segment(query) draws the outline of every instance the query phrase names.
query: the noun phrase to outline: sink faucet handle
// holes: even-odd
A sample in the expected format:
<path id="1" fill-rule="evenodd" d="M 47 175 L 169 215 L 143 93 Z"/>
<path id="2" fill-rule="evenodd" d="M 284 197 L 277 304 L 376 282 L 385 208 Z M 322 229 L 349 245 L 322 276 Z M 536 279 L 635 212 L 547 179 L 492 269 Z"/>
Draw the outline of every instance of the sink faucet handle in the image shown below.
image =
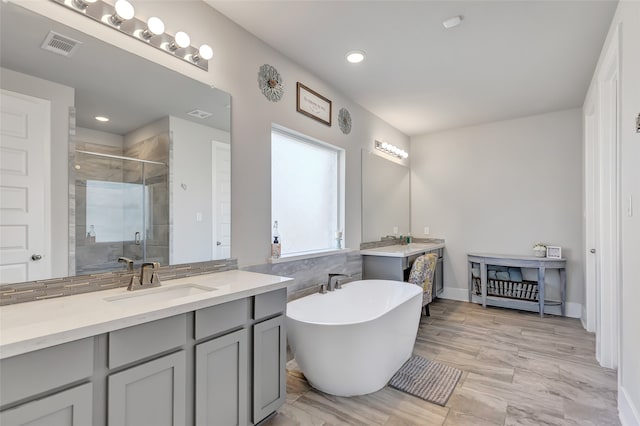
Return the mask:
<path id="1" fill-rule="evenodd" d="M 133 272 L 134 265 L 134 261 L 132 259 L 125 257 L 119 257 L 118 260 L 119 263 L 126 263 L 127 265 L 127 271 L 129 272 Z"/>
<path id="2" fill-rule="evenodd" d="M 160 280 L 158 275 L 156 271 L 160 266 L 160 262 L 144 262 L 141 266 L 141 271 L 140 278 L 142 286 L 146 286 L 150 285 L 159 286 L 160 284 Z M 152 271 L 150 278 L 149 275 L 146 271 L 146 267 L 151 267 Z"/>

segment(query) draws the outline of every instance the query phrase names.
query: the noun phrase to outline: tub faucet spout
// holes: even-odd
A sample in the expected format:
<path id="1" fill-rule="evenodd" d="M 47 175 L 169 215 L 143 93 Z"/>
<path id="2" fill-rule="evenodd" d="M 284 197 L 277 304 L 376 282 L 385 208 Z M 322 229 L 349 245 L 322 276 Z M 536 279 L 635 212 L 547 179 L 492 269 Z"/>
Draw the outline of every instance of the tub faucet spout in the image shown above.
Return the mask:
<path id="1" fill-rule="evenodd" d="M 332 282 L 334 282 L 333 278 L 341 277 L 346 278 L 351 278 L 351 274 L 335 273 L 331 273 L 329 274 L 328 275 L 328 280 L 327 287 L 328 291 L 332 291 L 335 289 L 341 289 L 342 286 L 339 280 L 335 280 L 336 284 L 333 287 Z"/>

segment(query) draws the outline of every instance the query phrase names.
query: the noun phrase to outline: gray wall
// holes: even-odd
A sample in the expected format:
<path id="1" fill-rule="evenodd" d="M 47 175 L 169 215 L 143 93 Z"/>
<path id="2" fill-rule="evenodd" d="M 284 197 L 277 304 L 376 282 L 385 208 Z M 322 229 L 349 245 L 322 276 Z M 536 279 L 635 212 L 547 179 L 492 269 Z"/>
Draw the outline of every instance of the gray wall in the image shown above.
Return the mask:
<path id="1" fill-rule="evenodd" d="M 346 218 L 345 235 L 347 247 L 358 247 L 361 239 L 361 187 L 360 152 L 362 148 L 373 149 L 374 139 L 384 140 L 409 152 L 409 140 L 407 136 L 345 97 L 338 91 L 314 75 L 312 71 L 305 70 L 204 3 L 197 2 L 153 1 L 136 2 L 136 14 L 141 17 L 158 15 L 165 21 L 167 33 L 173 33 L 187 26 L 193 45 L 209 43 L 214 51 L 214 58 L 209 65 L 209 72 L 205 72 L 140 42 L 51 2 L 38 2 L 18 0 L 21 5 L 147 58 L 230 93 L 232 97 L 231 149 L 232 161 L 232 256 L 238 258 L 239 266 L 264 264 L 270 253 L 271 216 L 270 211 L 270 124 L 275 123 L 346 149 Z M 295 106 L 295 87 L 298 80 L 333 101 L 334 126 L 328 127 L 297 112 Z M 285 94 L 279 103 L 271 103 L 258 90 L 257 75 L 259 67 L 266 63 L 275 66 L 282 75 L 285 85 Z M 353 124 L 351 133 L 347 136 L 341 133 L 337 124 L 337 111 L 344 106 L 351 112 Z"/>
<path id="2" fill-rule="evenodd" d="M 532 245 L 538 241 L 562 247 L 562 255 L 568 259 L 568 301 L 581 304 L 583 299 L 583 272 L 581 251 L 582 183 L 581 110 L 574 109 L 559 112 L 481 125 L 412 138 L 412 172 L 411 189 L 413 230 L 422 230 L 424 226 L 430 227 L 431 236 L 446 238 L 446 253 L 444 266 L 445 292 L 449 297 L 466 300 L 467 276 L 466 252 L 508 253 L 532 255 Z"/>

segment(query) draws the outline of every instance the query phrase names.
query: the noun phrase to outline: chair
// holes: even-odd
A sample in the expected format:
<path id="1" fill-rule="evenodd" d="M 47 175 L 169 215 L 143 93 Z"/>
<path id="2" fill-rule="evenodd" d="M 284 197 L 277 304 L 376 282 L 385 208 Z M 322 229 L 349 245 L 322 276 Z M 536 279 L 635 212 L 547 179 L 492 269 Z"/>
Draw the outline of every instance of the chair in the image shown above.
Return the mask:
<path id="1" fill-rule="evenodd" d="M 412 284 L 418 285 L 423 288 L 423 299 L 422 304 L 423 308 L 423 312 L 426 316 L 430 316 L 428 304 L 433 300 L 433 282 L 438 256 L 432 253 L 430 253 L 418 257 L 414 262 L 411 269 L 408 282 Z"/>

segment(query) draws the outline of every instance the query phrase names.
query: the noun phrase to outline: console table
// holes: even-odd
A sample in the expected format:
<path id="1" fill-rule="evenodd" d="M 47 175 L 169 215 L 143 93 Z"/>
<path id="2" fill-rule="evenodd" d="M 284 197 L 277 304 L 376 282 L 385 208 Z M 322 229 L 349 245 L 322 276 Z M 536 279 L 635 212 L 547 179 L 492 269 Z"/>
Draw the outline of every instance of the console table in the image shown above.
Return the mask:
<path id="1" fill-rule="evenodd" d="M 566 291 L 566 259 L 543 258 L 530 256 L 510 255 L 478 253 L 468 253 L 468 279 L 469 303 L 474 301 L 472 266 L 475 262 L 480 265 L 481 294 L 481 302 L 484 309 L 487 305 L 494 306 L 539 311 L 541 317 L 544 317 L 544 305 L 560 305 L 561 315 L 565 315 Z M 538 287 L 539 301 L 520 300 L 487 295 L 487 265 L 527 268 L 534 268 L 538 270 Z M 546 269 L 558 269 L 560 276 L 560 287 L 561 301 L 551 301 L 545 300 L 545 273 Z"/>

